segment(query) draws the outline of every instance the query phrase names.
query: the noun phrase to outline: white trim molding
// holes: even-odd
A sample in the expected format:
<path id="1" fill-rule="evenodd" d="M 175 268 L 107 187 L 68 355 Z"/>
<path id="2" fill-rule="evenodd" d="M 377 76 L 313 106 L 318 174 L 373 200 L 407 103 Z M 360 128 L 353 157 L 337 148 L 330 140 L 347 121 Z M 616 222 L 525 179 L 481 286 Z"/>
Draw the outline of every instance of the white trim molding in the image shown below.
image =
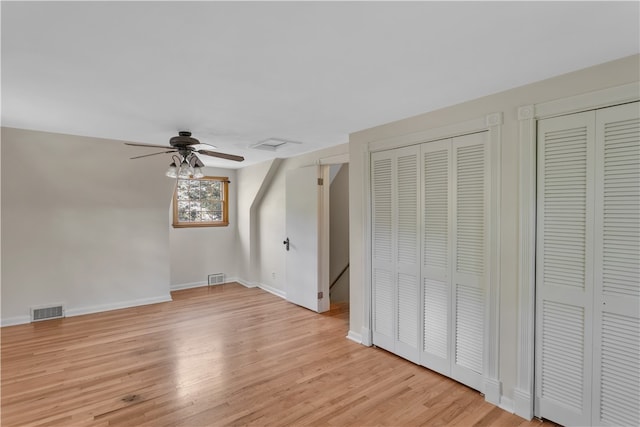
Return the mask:
<path id="1" fill-rule="evenodd" d="M 501 382 L 495 379 L 491 379 L 486 377 L 484 379 L 484 392 L 486 401 L 495 405 L 500 406 L 502 395 L 502 387 Z"/>
<path id="2" fill-rule="evenodd" d="M 514 392 L 514 413 L 529 420 L 535 415 L 534 408 L 535 401 L 534 368 L 535 339 L 534 335 L 535 315 L 535 256 L 536 224 L 536 129 L 538 120 L 545 118 L 597 109 L 640 100 L 640 82 L 632 83 L 538 104 L 520 106 L 517 111 L 519 124 L 519 238 L 518 317 L 518 335 L 517 380 Z"/>
<path id="3" fill-rule="evenodd" d="M 101 312 L 125 308 L 147 305 L 172 301 L 170 294 L 155 297 L 145 298 L 114 303 L 74 308 L 67 308 L 65 311 L 66 317 L 70 317 Z"/>
<path id="4" fill-rule="evenodd" d="M 283 290 L 261 283 L 256 283 L 256 286 L 261 289 L 272 294 L 284 299 L 286 299 L 286 292 Z"/>
<path id="5" fill-rule="evenodd" d="M 362 344 L 369 347 L 373 345 L 372 340 L 372 334 L 371 329 L 370 329 L 366 327 L 361 327 L 362 331 L 360 335 Z"/>
<path id="6" fill-rule="evenodd" d="M 501 396 L 500 400 L 500 404 L 498 406 L 502 409 L 508 412 L 513 414 L 514 412 L 514 401 L 511 399 L 504 396 Z"/>
<path id="7" fill-rule="evenodd" d="M 65 308 L 65 317 L 71 317 L 120 309 L 140 306 L 173 301 L 172 300 L 171 295 L 167 294 L 154 297 L 144 298 L 99 305 L 70 308 Z M 2 319 L 1 324 L 2 327 L 31 323 L 31 317 L 27 315 Z"/>
<path id="8" fill-rule="evenodd" d="M 488 131 L 488 150 L 490 174 L 489 201 L 489 211 L 487 241 L 489 257 L 488 263 L 489 267 L 486 311 L 485 314 L 488 324 L 485 330 L 485 353 L 484 380 L 489 389 L 485 391 L 485 399 L 491 403 L 499 406 L 501 393 L 501 384 L 499 380 L 500 330 L 500 288 L 501 248 L 500 244 L 501 178 L 501 131 L 503 123 L 503 114 L 500 112 L 489 114 L 485 118 L 485 124 Z"/>
<path id="9" fill-rule="evenodd" d="M 536 156 L 534 106 L 528 105 L 518 108 L 519 130 L 519 230 L 519 245 L 518 326 L 517 369 L 517 379 L 514 391 L 514 408 L 517 415 L 529 420 L 533 417 L 533 363 L 535 284 L 536 198 Z"/>
<path id="10" fill-rule="evenodd" d="M 363 292 L 363 322 L 361 330 L 361 339 L 363 344 L 367 346 L 373 345 L 373 340 L 372 336 L 373 330 L 372 305 L 373 305 L 372 292 L 372 245 L 371 238 L 372 232 L 371 209 L 371 154 L 368 143 L 362 146 L 363 174 L 363 191 L 362 195 L 363 217 L 363 225 L 362 262 L 364 269 L 363 277 L 364 281 Z M 355 283 L 351 277 L 349 283 Z"/>
<path id="11" fill-rule="evenodd" d="M 489 116 L 494 121 L 498 116 L 502 122 L 502 113 L 493 113 L 484 117 L 459 123 L 426 130 L 414 133 L 368 142 L 368 150 L 372 152 L 392 149 L 439 140 L 487 130 L 489 127 L 487 124 Z"/>
<path id="12" fill-rule="evenodd" d="M 2 327 L 11 326 L 30 323 L 30 317 L 29 315 L 25 315 L 23 316 L 16 316 L 2 319 L 1 324 Z"/>
<path id="13" fill-rule="evenodd" d="M 174 284 L 170 285 L 170 291 L 174 291 L 194 288 L 206 286 L 208 285 L 208 283 L 204 281 L 200 282 L 194 282 L 179 284 Z"/>
<path id="14" fill-rule="evenodd" d="M 348 339 L 359 344 L 362 344 L 362 339 L 361 335 L 356 332 L 349 330 L 349 331 L 346 337 Z"/>
<path id="15" fill-rule="evenodd" d="M 265 291 L 284 299 L 286 299 L 286 291 L 261 283 L 257 282 L 253 282 L 239 278 L 234 278 L 234 280 L 228 280 L 233 281 L 238 283 L 248 288 L 259 288 Z"/>
<path id="16" fill-rule="evenodd" d="M 244 279 L 238 278 L 234 278 L 236 279 L 232 280 L 248 288 L 253 288 L 258 287 L 256 283 Z"/>
<path id="17" fill-rule="evenodd" d="M 318 162 L 319 165 L 329 165 L 340 164 L 349 163 L 349 152 L 319 159 Z"/>

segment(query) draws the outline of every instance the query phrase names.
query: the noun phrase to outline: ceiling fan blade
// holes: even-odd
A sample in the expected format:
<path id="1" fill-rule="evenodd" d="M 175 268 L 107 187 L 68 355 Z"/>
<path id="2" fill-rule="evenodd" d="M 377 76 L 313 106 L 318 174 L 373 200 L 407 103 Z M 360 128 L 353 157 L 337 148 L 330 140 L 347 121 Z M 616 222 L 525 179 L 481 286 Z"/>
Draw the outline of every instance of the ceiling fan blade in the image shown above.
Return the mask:
<path id="1" fill-rule="evenodd" d="M 240 161 L 238 162 L 244 161 L 244 157 L 235 155 L 217 152 L 215 152 L 207 150 L 198 150 L 195 152 L 202 154 L 204 154 L 210 156 L 217 157 L 221 158 L 236 161 Z"/>
<path id="2" fill-rule="evenodd" d="M 144 147 L 159 148 L 172 149 L 175 147 L 160 145 L 153 145 L 147 144 L 131 143 L 125 142 L 124 144 L 126 145 Z"/>
<path id="3" fill-rule="evenodd" d="M 142 155 L 129 158 L 132 159 L 136 159 L 145 157 L 152 156 L 160 154 L 164 154 L 168 153 L 177 152 L 177 150 L 170 150 L 168 151 L 160 152 L 144 155 Z"/>

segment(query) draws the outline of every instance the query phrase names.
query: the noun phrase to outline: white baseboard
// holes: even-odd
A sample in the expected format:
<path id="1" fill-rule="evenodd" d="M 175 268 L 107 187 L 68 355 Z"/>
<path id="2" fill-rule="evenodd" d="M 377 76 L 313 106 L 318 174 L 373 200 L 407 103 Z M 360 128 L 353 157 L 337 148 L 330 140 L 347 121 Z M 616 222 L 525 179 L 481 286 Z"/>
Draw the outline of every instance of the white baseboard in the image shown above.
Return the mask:
<path id="1" fill-rule="evenodd" d="M 504 410 L 508 412 L 513 414 L 514 412 L 514 401 L 511 399 L 501 395 L 500 400 L 500 404 L 497 406 Z"/>
<path id="2" fill-rule="evenodd" d="M 248 288 L 252 288 L 257 287 L 257 286 L 258 285 L 253 282 L 248 281 L 241 278 L 235 277 L 236 278 L 231 278 L 230 277 L 229 282 L 236 282 Z"/>
<path id="3" fill-rule="evenodd" d="M 172 301 L 171 295 L 167 294 L 167 295 L 119 302 L 115 303 L 74 308 L 65 308 L 65 317 L 71 317 L 119 309 L 152 304 Z M 23 324 L 27 324 L 31 322 L 30 316 L 17 316 L 15 317 L 7 318 L 1 320 L 1 327 Z"/>
<path id="4" fill-rule="evenodd" d="M 132 300 L 119 302 L 108 304 L 99 305 L 75 308 L 67 308 L 65 311 L 66 317 L 70 317 L 107 311 L 119 309 L 152 304 L 173 301 L 169 293 L 168 295 Z"/>
<path id="5" fill-rule="evenodd" d="M 1 320 L 1 327 L 10 326 L 24 324 L 30 323 L 30 316 L 26 315 L 27 316 L 18 316 L 7 318 Z"/>
<path id="6" fill-rule="evenodd" d="M 179 290 L 194 288 L 206 286 L 218 286 L 216 285 L 231 283 L 236 282 L 241 284 L 247 287 L 256 287 L 256 285 L 253 285 L 248 282 L 244 281 L 241 279 L 234 277 L 225 278 L 224 283 L 214 284 L 209 285 L 206 281 L 178 284 L 170 285 L 170 291 L 174 291 Z"/>
<path id="7" fill-rule="evenodd" d="M 514 413 L 519 416 L 527 420 L 531 420 L 533 417 L 533 404 L 531 395 L 527 392 L 517 388 L 514 391 Z"/>
<path id="8" fill-rule="evenodd" d="M 187 289 L 205 286 L 209 285 L 208 284 L 208 283 L 204 281 L 200 282 L 195 282 L 179 284 L 174 284 L 170 285 L 170 291 L 173 291 Z"/>
<path id="9" fill-rule="evenodd" d="M 275 288 L 261 283 L 256 283 L 256 286 L 268 292 L 281 298 L 286 299 L 286 292 L 280 289 Z"/>
<path id="10" fill-rule="evenodd" d="M 361 331 L 361 343 L 364 345 L 369 347 L 373 345 L 372 340 L 372 334 L 370 329 L 362 326 Z"/>
<path id="11" fill-rule="evenodd" d="M 488 378 L 484 378 L 484 392 L 486 401 L 500 407 L 501 399 L 501 382 L 495 379 Z"/>
<path id="12" fill-rule="evenodd" d="M 359 334 L 351 330 L 349 330 L 348 334 L 346 337 L 346 338 L 359 344 L 362 344 L 362 336 Z"/>
<path id="13" fill-rule="evenodd" d="M 253 282 L 239 278 L 234 278 L 233 282 L 234 281 L 248 288 L 253 288 L 257 287 L 265 291 L 284 299 L 286 299 L 286 293 L 284 290 L 278 289 L 268 285 L 258 282 Z"/>

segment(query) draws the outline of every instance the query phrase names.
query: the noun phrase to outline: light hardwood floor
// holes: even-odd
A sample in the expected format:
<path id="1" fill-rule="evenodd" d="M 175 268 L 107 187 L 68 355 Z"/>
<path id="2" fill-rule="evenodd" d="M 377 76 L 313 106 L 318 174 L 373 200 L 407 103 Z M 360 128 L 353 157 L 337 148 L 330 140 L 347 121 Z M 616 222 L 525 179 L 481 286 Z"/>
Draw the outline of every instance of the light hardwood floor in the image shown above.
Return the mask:
<path id="1" fill-rule="evenodd" d="M 480 394 L 456 382 L 376 348 L 368 348 L 347 340 L 348 314 L 346 306 L 337 306 L 327 313 L 318 315 L 256 288 L 250 290 L 236 283 L 174 292 L 172 302 L 5 328 L 1 329 L 1 426 L 122 426 L 313 425 L 322 426 L 363 425 L 553 426 L 536 420 L 529 422 L 485 402 Z"/>

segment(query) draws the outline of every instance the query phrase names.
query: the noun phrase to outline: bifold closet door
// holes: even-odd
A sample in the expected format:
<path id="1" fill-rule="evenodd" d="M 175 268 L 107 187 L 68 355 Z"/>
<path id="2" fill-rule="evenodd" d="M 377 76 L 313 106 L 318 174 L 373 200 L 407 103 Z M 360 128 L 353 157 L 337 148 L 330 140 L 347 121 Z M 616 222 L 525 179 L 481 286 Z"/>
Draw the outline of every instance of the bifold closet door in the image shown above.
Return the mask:
<path id="1" fill-rule="evenodd" d="M 419 233 L 420 226 L 418 214 L 420 208 L 418 184 L 419 175 L 418 162 L 419 147 L 415 146 L 372 154 L 371 165 L 372 207 L 372 299 L 373 343 L 414 362 L 418 362 L 419 340 Z"/>
<path id="2" fill-rule="evenodd" d="M 452 248 L 451 242 L 453 205 L 451 196 L 452 192 L 452 146 L 451 139 L 423 144 L 421 148 L 423 193 L 423 229 L 422 242 L 423 246 L 422 267 L 422 301 L 423 335 L 420 364 L 447 376 L 451 376 L 451 352 L 452 324 L 451 270 Z"/>
<path id="3" fill-rule="evenodd" d="M 638 102 L 615 107 L 543 120 L 538 123 L 538 210 L 536 336 L 536 402 L 538 415 L 565 425 L 640 425 L 640 271 L 640 114 Z"/>
<path id="4" fill-rule="evenodd" d="M 486 293 L 487 261 L 489 250 L 486 243 L 488 198 L 488 167 L 487 132 L 454 138 L 452 142 L 453 184 L 452 261 L 452 340 L 451 344 L 452 364 L 451 377 L 477 390 L 482 390 L 482 382 L 484 358 Z"/>
<path id="5" fill-rule="evenodd" d="M 536 388 L 537 408 L 542 416 L 565 425 L 590 425 L 592 322 L 592 302 L 593 274 L 589 266 L 593 264 L 593 229 L 588 225 L 593 224 L 594 122 L 595 112 L 583 113 L 543 120 L 538 123 L 538 203 L 536 289 Z"/>
<path id="6" fill-rule="evenodd" d="M 595 261 L 594 312 L 594 386 L 592 424 L 612 426 L 640 426 L 640 117 L 640 103 L 633 103 L 596 111 L 596 184 L 594 250 Z"/>
<path id="7" fill-rule="evenodd" d="M 422 278 L 422 335 L 421 364 L 479 390 L 482 386 L 484 345 L 486 262 L 487 177 L 487 154 L 486 133 L 478 133 L 424 144 L 421 148 L 423 193 Z"/>

